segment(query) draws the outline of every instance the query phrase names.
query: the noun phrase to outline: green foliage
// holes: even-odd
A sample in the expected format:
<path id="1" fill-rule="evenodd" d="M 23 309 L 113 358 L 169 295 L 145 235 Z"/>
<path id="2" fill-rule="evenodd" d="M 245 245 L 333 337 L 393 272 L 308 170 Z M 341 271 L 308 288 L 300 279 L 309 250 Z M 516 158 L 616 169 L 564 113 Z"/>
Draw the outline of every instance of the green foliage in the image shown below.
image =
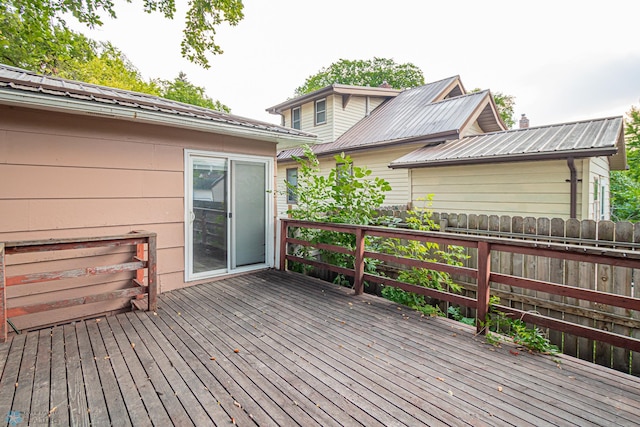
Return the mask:
<path id="1" fill-rule="evenodd" d="M 526 323 L 519 319 L 512 319 L 502 312 L 495 310 L 494 305 L 498 303 L 500 299 L 492 298 L 490 304 L 492 308 L 488 318 L 485 323 L 487 342 L 493 345 L 499 343 L 499 334 L 505 335 L 511 338 L 513 342 L 526 348 L 530 351 L 545 354 L 557 354 L 561 352 L 556 345 L 551 344 L 549 340 L 541 330 L 537 327 L 529 328 Z"/>
<path id="2" fill-rule="evenodd" d="M 84 60 L 74 58 L 61 65 L 56 74 L 62 77 L 89 83 L 159 96 L 161 95 L 159 86 L 154 81 L 146 82 L 135 67 L 122 52 L 110 43 L 100 43 L 95 46 L 93 54 Z"/>
<path id="3" fill-rule="evenodd" d="M 471 318 L 463 316 L 461 313 L 461 311 L 460 307 L 454 306 L 449 306 L 448 310 L 447 311 L 448 315 L 455 320 L 465 324 L 474 326 L 476 323 L 475 318 Z"/>
<path id="4" fill-rule="evenodd" d="M 402 89 L 420 86 L 424 84 L 424 74 L 416 65 L 410 63 L 398 64 L 392 59 L 374 57 L 372 60 L 351 60 L 341 59 L 307 78 L 302 86 L 298 87 L 295 91 L 296 96 L 303 95 L 333 84 L 340 84 L 377 87 L 385 82 L 395 89 Z"/>
<path id="5" fill-rule="evenodd" d="M 392 189 L 385 179 L 371 177 L 371 170 L 365 167 L 355 166 L 351 158 L 343 154 L 335 156 L 337 166 L 331 170 L 327 176 L 321 174 L 318 159 L 309 147 L 304 146 L 304 156 L 296 158 L 298 164 L 297 185 L 286 182 L 287 188 L 297 199 L 297 203 L 288 212 L 292 218 L 320 222 L 366 225 L 374 222 L 378 209 L 385 201 L 385 193 Z M 355 235 L 328 231 L 300 229 L 297 236 L 311 242 L 338 245 L 354 251 L 356 242 Z M 354 260 L 352 255 L 323 250 L 319 250 L 322 260 L 334 265 L 353 268 Z M 299 248 L 295 254 L 304 257 L 313 257 L 308 248 Z M 369 271 L 375 270 L 375 262 L 367 259 L 365 267 Z M 349 282 L 342 276 L 338 276 L 335 281 L 346 286 Z"/>
<path id="6" fill-rule="evenodd" d="M 181 72 L 173 81 L 160 81 L 161 92 L 161 96 L 165 98 L 189 104 L 203 107 L 223 112 L 230 113 L 230 108 L 217 100 L 213 100 L 204 94 L 204 88 L 196 86 L 188 81 L 185 73 Z"/>
<path id="7" fill-rule="evenodd" d="M 461 266 L 464 259 L 468 258 L 464 253 L 464 248 L 456 246 L 449 246 L 446 250 L 442 250 L 437 243 L 414 240 L 387 239 L 382 242 L 381 248 L 383 252 L 407 258 L 430 262 L 437 262 Z M 451 276 L 447 273 L 424 268 L 411 267 L 410 269 L 403 269 L 398 274 L 398 280 L 411 284 L 436 289 L 442 291 L 448 290 L 457 293 L 461 292 L 461 287 L 452 280 Z M 418 200 L 424 202 L 422 206 L 407 211 L 406 225 L 411 229 L 424 231 L 438 230 L 440 226 L 431 219 L 432 213 L 429 207 L 434 195 L 430 195 Z"/>
<path id="8" fill-rule="evenodd" d="M 57 63 L 65 60 L 65 55 L 69 52 L 68 36 L 73 34 L 68 28 L 63 16 L 70 16 L 91 28 L 103 25 L 103 16 L 116 19 L 115 2 L 99 0 L 6 0 L 0 3 L 0 21 L 2 30 L 0 34 L 0 49 L 3 63 L 32 70 L 49 72 L 55 68 Z M 190 61 L 205 68 L 210 68 L 207 53 L 218 54 L 223 53 L 221 47 L 215 43 L 216 28 L 223 24 L 236 25 L 244 18 L 242 0 L 189 0 L 181 46 L 181 54 Z M 143 10 L 148 13 L 158 12 L 168 19 L 173 19 L 176 11 L 175 0 L 143 0 Z"/>
<path id="9" fill-rule="evenodd" d="M 627 162 L 629 169 L 625 171 L 611 171 L 610 176 L 610 192 L 611 216 L 614 221 L 627 221 L 640 222 L 640 109 L 633 107 L 627 114 L 627 118 L 625 122 L 625 134 Z"/>

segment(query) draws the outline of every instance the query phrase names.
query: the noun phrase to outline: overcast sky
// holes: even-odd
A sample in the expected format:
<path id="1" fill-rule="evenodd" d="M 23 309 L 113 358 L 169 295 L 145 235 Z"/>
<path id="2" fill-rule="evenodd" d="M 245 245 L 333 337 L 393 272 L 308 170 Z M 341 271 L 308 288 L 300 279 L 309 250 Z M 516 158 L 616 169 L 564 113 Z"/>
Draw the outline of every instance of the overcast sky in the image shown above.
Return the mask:
<path id="1" fill-rule="evenodd" d="M 245 0 L 245 19 L 236 26 L 219 28 L 217 40 L 225 52 L 211 59 L 211 69 L 205 70 L 180 57 L 180 44 L 186 0 L 176 0 L 179 14 L 174 21 L 143 13 L 140 3 L 129 5 L 120 0 L 115 3 L 118 20 L 109 20 L 97 31 L 83 31 L 94 39 L 110 41 L 124 52 L 146 79 L 157 78 L 172 80 L 183 70 L 192 84 L 204 87 L 208 96 L 230 106 L 233 114 L 279 124 L 280 117 L 266 113 L 265 109 L 288 99 L 307 77 L 341 59 L 391 58 L 399 63 L 411 62 L 423 70 L 427 83 L 459 74 L 466 89 L 480 88 L 515 96 L 515 120 L 525 113 L 533 126 L 624 115 L 631 107 L 640 105 L 640 0 L 552 0 L 523 1 L 503 0 L 398 0 L 394 2 L 374 0 L 326 0 L 313 2 L 301 0 Z"/>

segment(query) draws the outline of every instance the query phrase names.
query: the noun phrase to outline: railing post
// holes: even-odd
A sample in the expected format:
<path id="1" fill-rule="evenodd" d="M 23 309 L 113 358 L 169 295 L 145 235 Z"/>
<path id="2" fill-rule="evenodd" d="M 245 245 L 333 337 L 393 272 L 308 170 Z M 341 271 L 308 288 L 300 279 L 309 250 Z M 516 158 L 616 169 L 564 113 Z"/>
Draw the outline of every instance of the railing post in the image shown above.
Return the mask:
<path id="1" fill-rule="evenodd" d="M 6 342 L 8 337 L 7 323 L 6 308 L 6 275 L 5 270 L 6 266 L 5 259 L 5 250 L 4 243 L 0 242 L 0 323 L 0 342 Z"/>
<path id="2" fill-rule="evenodd" d="M 491 257 L 491 248 L 489 242 L 478 242 L 477 279 L 477 317 L 476 319 L 477 333 L 484 334 L 486 333 L 485 325 L 489 311 L 490 289 Z"/>
<path id="3" fill-rule="evenodd" d="M 148 311 L 157 311 L 158 286 L 157 279 L 157 238 L 155 233 L 147 237 L 148 247 Z"/>
<path id="4" fill-rule="evenodd" d="M 288 225 L 286 219 L 280 219 L 280 230 L 279 253 L 279 270 L 286 271 L 287 265 L 286 261 L 287 247 L 287 243 L 286 238 L 287 240 Z"/>
<path id="5" fill-rule="evenodd" d="M 362 228 L 358 227 L 355 234 L 356 238 L 356 245 L 354 265 L 355 274 L 354 283 L 354 290 L 356 295 L 361 295 L 364 290 L 364 268 L 365 236 L 364 230 Z"/>

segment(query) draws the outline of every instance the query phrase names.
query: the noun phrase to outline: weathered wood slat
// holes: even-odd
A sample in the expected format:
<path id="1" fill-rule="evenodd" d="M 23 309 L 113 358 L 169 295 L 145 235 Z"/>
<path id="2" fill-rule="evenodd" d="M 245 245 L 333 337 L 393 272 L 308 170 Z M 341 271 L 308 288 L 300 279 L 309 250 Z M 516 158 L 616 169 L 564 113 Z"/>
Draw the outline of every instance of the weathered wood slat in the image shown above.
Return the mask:
<path id="1" fill-rule="evenodd" d="M 84 381 L 87 399 L 87 404 L 91 425 L 106 425 L 110 424 L 109 414 L 107 409 L 106 400 L 96 365 L 97 357 L 92 347 L 85 322 L 76 322 L 75 325 L 77 339 L 82 370 L 82 376 Z M 96 386 L 100 383 L 100 387 Z"/>
<path id="2" fill-rule="evenodd" d="M 107 317 L 107 322 L 110 328 L 120 353 L 124 359 L 131 378 L 147 413 L 151 421 L 155 425 L 171 425 L 172 421 L 150 380 L 147 376 L 143 367 L 136 353 L 135 349 L 136 341 L 131 341 L 124 331 L 117 316 Z M 132 421 L 135 425 L 137 423 L 132 417 Z M 128 406 L 127 399 L 124 399 Z"/>
<path id="3" fill-rule="evenodd" d="M 78 269 L 50 272 L 38 273 L 34 273 L 23 275 L 6 277 L 6 286 L 11 286 L 52 281 L 105 274 L 112 274 L 129 271 L 133 271 L 146 268 L 146 261 L 137 261 L 133 262 L 106 266 L 90 267 Z"/>
<path id="4" fill-rule="evenodd" d="M 66 361 L 65 352 L 65 343 L 63 327 L 59 326 L 51 329 L 51 373 L 50 380 L 51 382 L 49 408 L 49 412 L 52 423 L 50 424 L 70 425 L 69 416 L 69 403 L 67 389 L 67 374 L 65 362 Z"/>
<path id="5" fill-rule="evenodd" d="M 71 425 L 78 426 L 90 426 L 90 421 L 84 379 L 82 373 L 81 363 L 75 325 L 68 324 L 63 326 L 64 335 L 66 362 L 69 411 L 69 420 Z"/>
<path id="6" fill-rule="evenodd" d="M 28 305 L 7 309 L 7 317 L 11 317 L 57 309 L 70 307 L 98 302 L 111 300 L 119 298 L 128 298 L 146 293 L 146 288 L 136 287 L 82 297 L 74 298 L 47 303 Z"/>
<path id="7" fill-rule="evenodd" d="M 99 323 L 104 321 L 104 319 L 97 319 L 94 321 L 89 321 L 85 322 L 90 343 L 97 370 L 106 407 L 111 425 L 128 426 L 132 425 L 127 413 L 127 410 L 115 376 L 110 357 L 107 351 L 98 326 Z M 91 414 L 93 424 L 93 412 L 93 408 Z"/>
<path id="8" fill-rule="evenodd" d="M 31 402 L 28 422 L 30 426 L 48 426 L 50 419 L 50 413 L 51 369 L 52 335 L 51 330 L 44 329 L 38 333 L 38 345 L 32 395 L 30 398 Z"/>
<path id="9" fill-rule="evenodd" d="M 111 418 L 113 425 L 138 425 L 147 427 L 152 425 L 152 420 L 145 407 L 138 389 L 130 372 L 123 354 L 119 347 L 114 335 L 114 333 L 106 319 L 102 319 L 97 325 L 106 351 L 106 355 L 113 371 L 115 381 L 118 385 L 126 411 L 121 413 L 111 413 Z"/>

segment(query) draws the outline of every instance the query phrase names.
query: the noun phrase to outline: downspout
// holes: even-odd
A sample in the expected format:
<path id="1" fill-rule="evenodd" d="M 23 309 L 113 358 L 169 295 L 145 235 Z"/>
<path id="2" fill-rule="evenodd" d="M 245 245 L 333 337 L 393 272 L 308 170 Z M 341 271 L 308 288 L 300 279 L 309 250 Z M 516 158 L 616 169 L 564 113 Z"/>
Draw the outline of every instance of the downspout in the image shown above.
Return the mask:
<path id="1" fill-rule="evenodd" d="M 567 164 L 569 168 L 570 172 L 570 218 L 575 219 L 577 216 L 577 172 L 575 167 L 574 158 L 570 157 L 567 160 Z"/>

